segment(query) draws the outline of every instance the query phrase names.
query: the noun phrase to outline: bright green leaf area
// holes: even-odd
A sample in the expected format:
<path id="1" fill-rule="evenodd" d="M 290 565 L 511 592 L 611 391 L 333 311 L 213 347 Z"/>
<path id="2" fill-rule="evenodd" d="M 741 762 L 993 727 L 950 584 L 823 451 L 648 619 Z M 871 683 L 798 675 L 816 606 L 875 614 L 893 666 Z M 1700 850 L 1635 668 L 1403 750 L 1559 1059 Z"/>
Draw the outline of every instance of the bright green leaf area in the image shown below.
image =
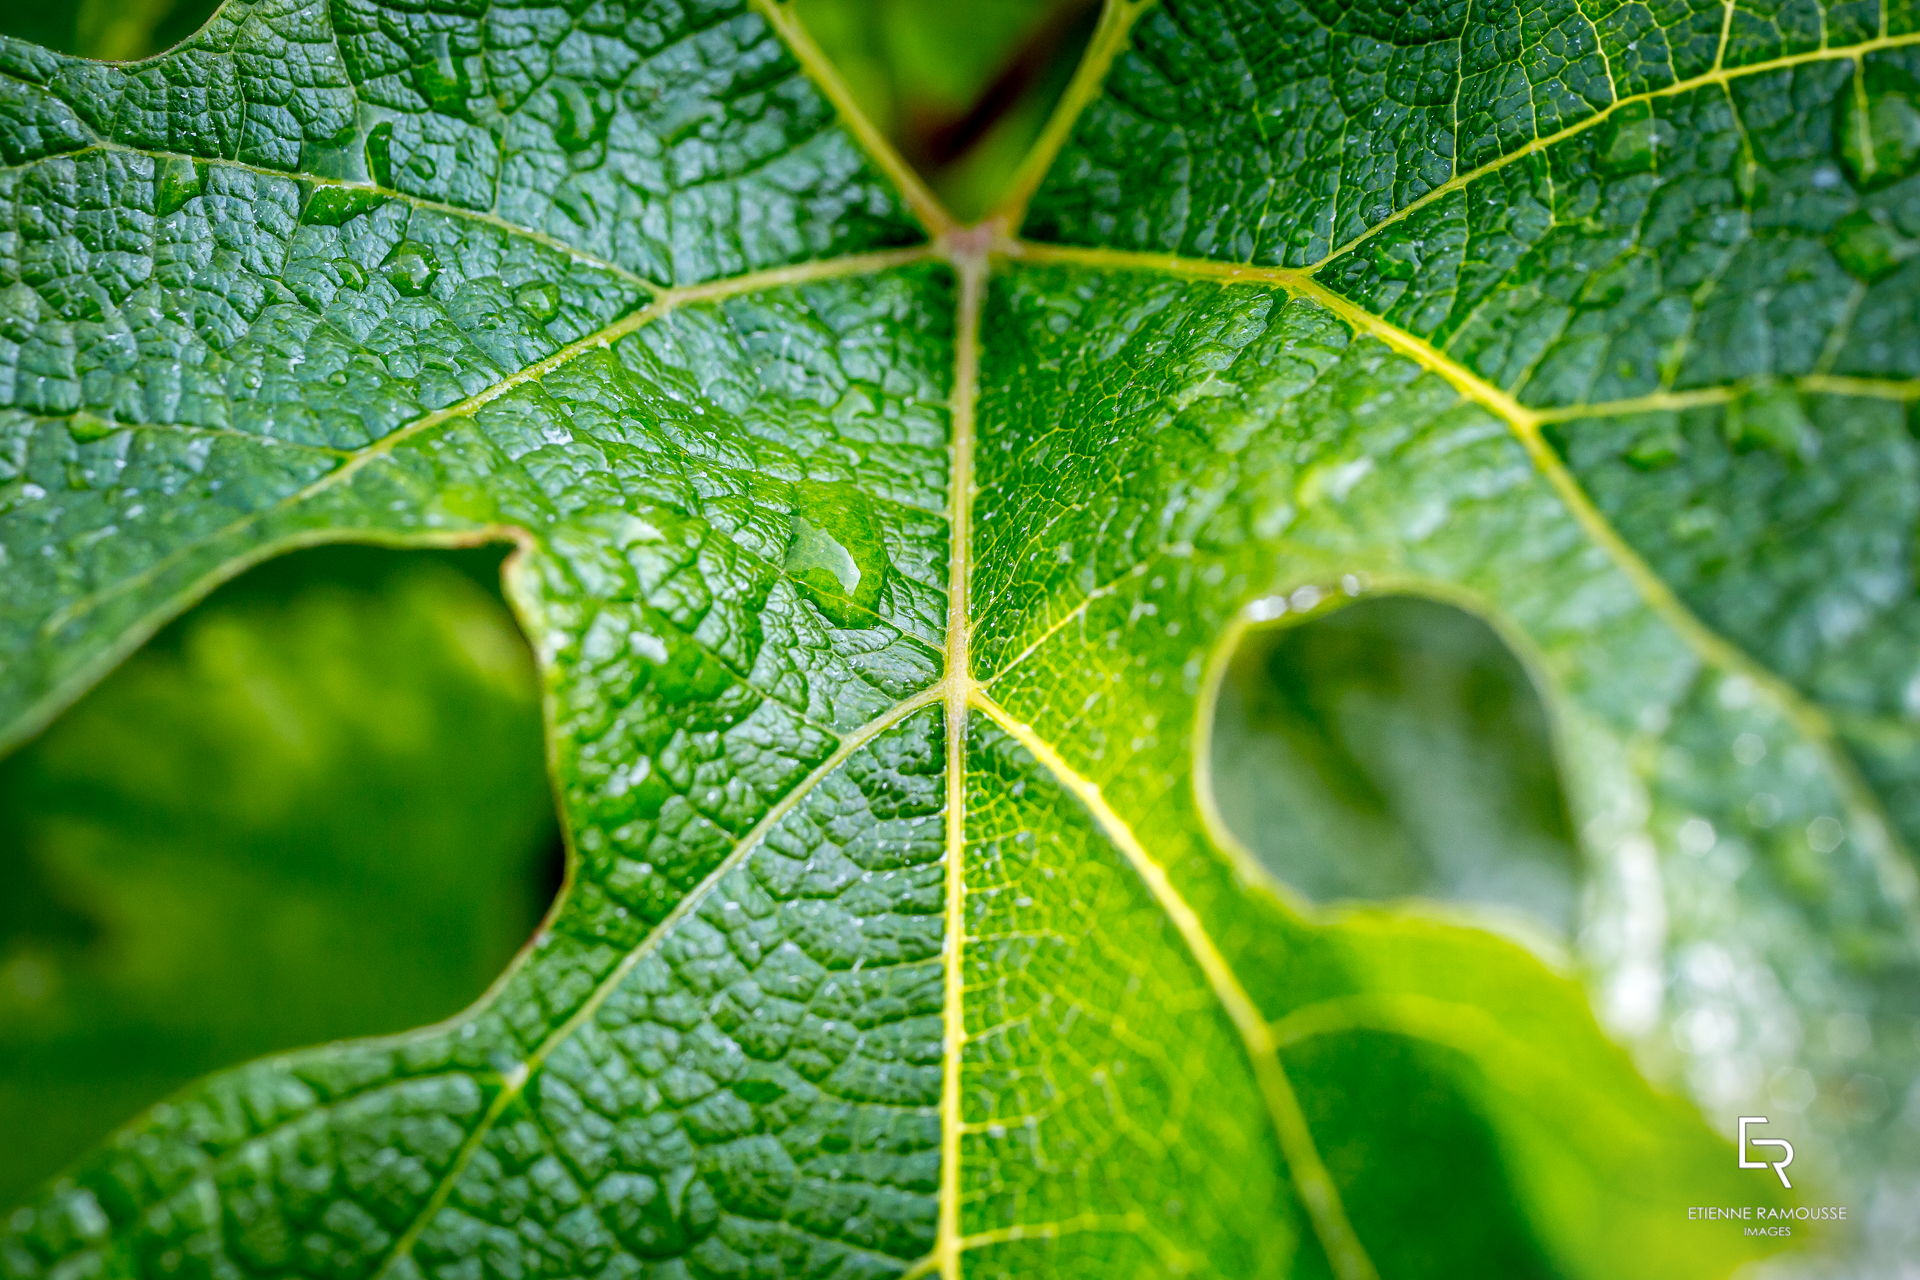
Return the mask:
<path id="1" fill-rule="evenodd" d="M 1251 0 L 1113 4 L 1006 202 L 984 228 L 960 229 L 888 148 L 779 0 L 415 5 L 397 0 L 235 0 L 186 47 L 125 68 L 0 43 L 0 360 L 0 737 L 30 734 L 199 589 L 261 555 L 315 541 L 519 541 L 508 587 L 535 647 L 573 875 L 553 918 L 488 997 L 450 1025 L 266 1060 L 214 1076 L 120 1132 L 7 1220 L 5 1275 L 1258 1276 L 1713 1276 L 1780 1247 L 1827 1249 L 1850 1275 L 1886 1274 L 1913 1251 L 1920 976 L 1915 427 L 1920 289 L 1920 15 L 1901 5 L 1586 10 L 1430 3 L 1396 11 Z M 1531 946 L 1481 924 L 1475 895 L 1317 906 L 1246 857 L 1214 819 L 1205 769 L 1214 691 L 1234 636 L 1305 590 L 1445 599 L 1483 620 L 1539 690 L 1579 857 L 1565 945 Z M 1848 1223 L 1777 1239 L 1686 1218 L 1689 1205 L 1848 1205 Z M 1730 1147 L 1739 1114 L 1796 1144 L 1791 1191 Z"/>
<path id="2" fill-rule="evenodd" d="M 500 604 L 456 566 L 364 551 L 329 550 L 302 554 L 230 586 L 142 651 L 38 740 L 0 765 L 0 1106 L 0 1199 L 14 1202 L 115 1126 L 194 1077 L 252 1056 L 347 1036 L 399 1031 L 451 1014 L 473 999 L 531 932 L 544 855 L 556 837 L 542 775 L 537 685 L 529 657 Z"/>

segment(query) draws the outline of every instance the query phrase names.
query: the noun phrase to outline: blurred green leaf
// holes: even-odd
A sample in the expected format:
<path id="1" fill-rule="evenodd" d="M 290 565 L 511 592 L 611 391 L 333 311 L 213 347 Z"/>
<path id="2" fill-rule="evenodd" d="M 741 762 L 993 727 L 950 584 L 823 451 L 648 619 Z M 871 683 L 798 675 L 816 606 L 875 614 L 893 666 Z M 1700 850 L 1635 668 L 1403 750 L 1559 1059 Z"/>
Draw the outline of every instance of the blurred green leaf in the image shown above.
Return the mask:
<path id="1" fill-rule="evenodd" d="M 122 61 L 149 57 L 180 42 L 202 26 L 218 5 L 218 0 L 0 0 L 0 32 L 85 57 Z"/>
<path id="2" fill-rule="evenodd" d="M 156 639 L 37 740 L 0 766 L 0 1081 L 0 1202 L 10 1201 L 161 1095 L 218 1066 L 319 1041 L 406 1029 L 453 1013 L 477 996 L 531 930 L 556 833 L 541 754 L 538 699 L 530 655 L 500 602 L 448 559 L 370 551 L 319 551 L 278 562 L 229 586 Z"/>
<path id="3" fill-rule="evenodd" d="M 1277 878 L 1312 900 L 1420 898 L 1489 909 L 1531 924 L 1565 946 L 1575 927 L 1580 868 L 1546 712 L 1527 672 L 1485 622 L 1454 606 L 1418 597 L 1387 596 L 1351 602 L 1336 594 L 1329 608 L 1249 631 L 1227 663 L 1216 708 L 1210 747 L 1211 779 L 1225 825 Z"/>
<path id="4" fill-rule="evenodd" d="M 959 219 L 983 217 L 1000 200 L 1064 90 L 1097 17 L 1099 0 L 793 0 L 793 7 L 860 104 Z"/>

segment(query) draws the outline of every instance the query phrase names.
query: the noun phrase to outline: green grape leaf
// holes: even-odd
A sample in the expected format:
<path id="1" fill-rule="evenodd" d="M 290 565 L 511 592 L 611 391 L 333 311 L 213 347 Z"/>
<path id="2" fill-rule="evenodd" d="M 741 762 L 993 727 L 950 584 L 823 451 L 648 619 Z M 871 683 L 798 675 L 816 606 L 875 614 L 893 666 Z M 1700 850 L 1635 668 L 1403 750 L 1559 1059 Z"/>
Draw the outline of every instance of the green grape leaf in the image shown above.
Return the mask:
<path id="1" fill-rule="evenodd" d="M 408 0 L 232 0 L 200 35 L 153 61 L 115 66 L 0 44 L 6 408 L 0 412 L 0 735 L 25 736 L 195 593 L 249 561 L 310 541 L 517 542 L 508 587 L 539 658 L 572 870 L 551 917 L 488 998 L 448 1025 L 260 1061 L 213 1077 L 149 1112 L 14 1213 L 0 1242 L 5 1275 L 1248 1276 L 1713 1276 L 1796 1243 L 1887 1273 L 1912 1246 L 1920 957 L 1912 846 L 1920 831 L 1914 590 L 1920 38 L 1910 6 L 1318 6 L 1259 0 L 1111 3 L 1053 120 L 992 221 L 958 228 L 886 147 L 780 0 L 419 5 Z M 1239 846 L 1214 812 L 1215 690 L 1251 632 L 1390 595 L 1431 597 L 1484 619 L 1539 689 L 1578 854 L 1570 924 L 1509 931 L 1496 892 L 1314 901 Z M 1846 1223 L 1794 1220 L 1790 1240 L 1689 1213 L 1734 1204 L 1755 1212 L 1846 1207 Z M 1759 1115 L 1799 1153 L 1792 1170 L 1742 1167 L 1735 1118 Z"/>

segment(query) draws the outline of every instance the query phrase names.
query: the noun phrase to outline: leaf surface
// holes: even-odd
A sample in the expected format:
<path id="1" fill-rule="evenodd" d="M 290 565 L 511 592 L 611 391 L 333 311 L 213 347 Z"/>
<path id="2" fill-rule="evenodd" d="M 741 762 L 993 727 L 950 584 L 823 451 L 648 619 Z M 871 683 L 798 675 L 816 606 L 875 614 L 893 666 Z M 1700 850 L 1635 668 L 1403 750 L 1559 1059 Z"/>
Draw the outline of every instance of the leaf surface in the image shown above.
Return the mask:
<path id="1" fill-rule="evenodd" d="M 1109 6 L 1080 73 L 996 223 L 956 229 L 861 119 L 781 4 L 416 6 L 393 0 L 235 0 L 200 37 L 156 60 L 119 67 L 3 45 L 8 373 L 0 446 L 4 724 L 21 737 L 195 592 L 249 560 L 307 541 L 518 542 L 509 586 L 541 661 L 573 876 L 550 921 L 488 999 L 450 1025 L 243 1066 L 152 1111 L 13 1218 L 0 1257 L 8 1274 L 1244 1275 L 1369 1277 L 1719 1274 L 1774 1243 L 1684 1218 L 1689 1204 L 1850 1202 L 1871 1227 L 1836 1239 L 1862 1266 L 1890 1266 L 1910 1225 L 1916 978 L 1912 373 L 1919 193 L 1913 14 L 1846 4 L 1813 18 L 1732 4 L 1669 15 L 1428 5 L 1402 13 L 1236 0 Z M 1538 682 L 1581 849 L 1574 929 L 1524 946 L 1467 908 L 1410 901 L 1308 907 L 1237 849 L 1212 816 L 1206 748 L 1216 678 L 1246 628 L 1382 592 L 1434 596 L 1483 616 Z M 1806 1152 L 1791 1194 L 1734 1162 L 1732 1117 L 1765 1112 Z"/>

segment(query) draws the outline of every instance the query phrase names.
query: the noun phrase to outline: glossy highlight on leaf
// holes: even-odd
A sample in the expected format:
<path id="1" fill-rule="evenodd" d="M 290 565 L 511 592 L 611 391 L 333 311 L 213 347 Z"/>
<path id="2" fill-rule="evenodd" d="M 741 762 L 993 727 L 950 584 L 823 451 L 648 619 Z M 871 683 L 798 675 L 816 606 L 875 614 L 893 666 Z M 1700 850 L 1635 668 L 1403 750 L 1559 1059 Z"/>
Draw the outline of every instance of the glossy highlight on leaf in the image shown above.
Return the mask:
<path id="1" fill-rule="evenodd" d="M 439 545 L 513 539 L 507 589 L 537 654 L 571 873 L 549 921 L 486 997 L 450 1023 L 236 1066 L 139 1118 L 6 1219 L 0 1275 L 1318 1276 L 1720 1275 L 1793 1246 L 1850 1275 L 1892 1274 L 1913 1251 L 1920 973 L 1920 649 L 1915 649 L 1920 190 L 1909 133 L 1920 33 L 1899 5 L 1588 10 L 1244 0 L 1114 0 L 1001 209 L 961 228 L 869 123 L 784 0 L 420 6 L 398 0 L 230 0 L 202 33 L 148 63 L 100 64 L 0 41 L 5 397 L 0 413 L 0 741 L 24 739 L 197 593 L 262 556 L 320 541 Z M 1514 941 L 1465 894 L 1308 903 L 1242 852 L 1215 812 L 1209 729 L 1232 641 L 1286 602 L 1411 597 L 1464 608 L 1532 680 L 1577 857 L 1556 853 L 1558 944 Z M 1751 1237 L 1687 1207 L 1849 1205 L 1846 1225 Z M 1765 1114 L 1797 1147 L 1793 1189 L 1737 1163 L 1734 1117 Z"/>

